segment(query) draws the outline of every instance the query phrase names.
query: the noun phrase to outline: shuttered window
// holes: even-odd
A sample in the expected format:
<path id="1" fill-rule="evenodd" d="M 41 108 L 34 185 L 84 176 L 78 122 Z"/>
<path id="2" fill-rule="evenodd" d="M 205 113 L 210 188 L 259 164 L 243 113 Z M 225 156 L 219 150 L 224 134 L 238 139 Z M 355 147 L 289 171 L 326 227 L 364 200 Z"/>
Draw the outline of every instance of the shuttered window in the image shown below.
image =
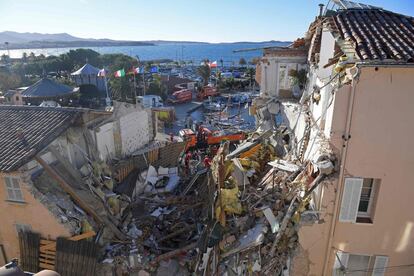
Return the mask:
<path id="1" fill-rule="evenodd" d="M 7 193 L 7 199 L 11 201 L 15 201 L 24 202 L 22 191 L 21 191 L 19 183 L 19 179 L 17 177 L 13 177 L 7 176 L 5 177 L 4 177 Z"/>
<path id="2" fill-rule="evenodd" d="M 385 275 L 386 268 L 388 264 L 388 257 L 386 256 L 376 256 L 374 265 L 373 270 L 372 276 L 381 276 Z"/>
<path id="3" fill-rule="evenodd" d="M 344 252 L 338 251 L 335 255 L 335 259 L 333 271 L 333 276 L 341 276 L 345 275 L 347 264 L 348 264 L 349 254 Z"/>
<path id="4" fill-rule="evenodd" d="M 342 198 L 341 208 L 340 210 L 339 221 L 344 222 L 355 222 L 357 217 L 361 193 L 363 182 L 363 178 L 345 178 L 344 188 Z"/>
<path id="5" fill-rule="evenodd" d="M 358 276 L 365 276 L 369 275 L 374 276 L 384 276 L 388 262 L 388 256 L 372 256 L 368 255 L 352 254 L 340 251 L 337 251 L 335 255 L 335 260 L 333 270 L 333 276 L 343 276 L 347 275 Z"/>

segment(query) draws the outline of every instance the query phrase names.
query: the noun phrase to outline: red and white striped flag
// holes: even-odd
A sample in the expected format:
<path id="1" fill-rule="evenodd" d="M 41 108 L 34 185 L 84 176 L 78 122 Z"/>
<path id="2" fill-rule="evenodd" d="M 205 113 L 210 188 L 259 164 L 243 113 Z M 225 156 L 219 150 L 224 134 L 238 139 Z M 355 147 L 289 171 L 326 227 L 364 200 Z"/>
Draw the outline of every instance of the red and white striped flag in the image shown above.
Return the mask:
<path id="1" fill-rule="evenodd" d="M 209 63 L 209 67 L 212 68 L 217 68 L 217 61 L 216 61 Z"/>

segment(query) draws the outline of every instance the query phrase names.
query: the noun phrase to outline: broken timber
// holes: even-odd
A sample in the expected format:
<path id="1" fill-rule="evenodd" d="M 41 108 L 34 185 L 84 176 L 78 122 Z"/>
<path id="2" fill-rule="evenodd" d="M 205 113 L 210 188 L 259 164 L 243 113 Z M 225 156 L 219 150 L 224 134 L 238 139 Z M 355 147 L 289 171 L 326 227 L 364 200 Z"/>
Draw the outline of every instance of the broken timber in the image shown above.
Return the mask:
<path id="1" fill-rule="evenodd" d="M 69 194 L 76 204 L 77 204 L 91 216 L 93 217 L 98 224 L 103 224 L 109 228 L 115 235 L 118 238 L 122 240 L 126 240 L 126 236 L 107 218 L 98 215 L 92 207 L 85 203 L 82 199 L 70 185 L 46 162 L 39 156 L 35 156 L 35 160 L 41 165 L 50 176 L 54 178 L 65 192 Z"/>

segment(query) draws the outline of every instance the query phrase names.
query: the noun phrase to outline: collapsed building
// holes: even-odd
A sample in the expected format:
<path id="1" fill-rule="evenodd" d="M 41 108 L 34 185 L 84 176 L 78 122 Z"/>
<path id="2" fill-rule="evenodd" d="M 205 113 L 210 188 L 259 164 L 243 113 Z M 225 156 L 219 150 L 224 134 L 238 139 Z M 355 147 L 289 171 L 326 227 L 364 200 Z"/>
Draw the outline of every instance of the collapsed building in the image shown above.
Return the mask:
<path id="1" fill-rule="evenodd" d="M 313 190 L 309 206 L 302 216 L 298 230 L 298 246 L 291 256 L 290 275 L 413 275 L 412 264 L 412 225 L 413 215 L 404 207 L 413 195 L 411 167 L 414 159 L 409 136 L 414 130 L 407 119 L 413 117 L 412 99 L 414 48 L 414 21 L 412 17 L 385 10 L 381 8 L 347 1 L 333 1 L 334 6 L 327 7 L 310 26 L 306 36 L 291 45 L 292 50 L 278 48 L 266 52 L 259 67 L 259 77 L 267 76 L 263 68 L 267 66 L 279 66 L 279 71 L 285 69 L 290 64 L 269 64 L 273 58 L 286 55 L 287 50 L 292 55 L 302 56 L 300 49 L 306 49 L 307 82 L 302 96 L 290 97 L 280 91 L 282 85 L 273 85 L 271 89 L 261 91 L 262 95 L 255 103 L 256 115 L 261 128 L 268 129 L 274 125 L 285 128 L 283 137 L 287 144 L 288 160 L 301 164 L 308 162 L 314 163 L 323 160 L 330 160 L 336 170 Z M 262 80 L 277 83 L 284 79 L 276 74 L 272 79 Z M 294 73 L 290 77 L 293 83 Z"/>
<path id="2" fill-rule="evenodd" d="M 114 192 L 134 167 L 119 169 L 119 164 L 137 155 L 144 159 L 147 165 L 156 161 L 161 157 L 169 156 L 176 161 L 183 148 L 183 143 L 176 143 L 169 146 L 164 142 L 153 141 L 155 135 L 152 123 L 152 113 L 137 106 L 124 103 L 116 103 L 114 112 L 74 108 L 56 108 L 21 106 L 0 106 L 1 120 L 1 152 L 0 156 L 2 225 L 0 232 L 1 262 L 5 263 L 14 258 L 19 257 L 23 269 L 34 272 L 44 269 L 55 269 L 63 275 L 72 275 L 68 271 L 75 273 L 84 270 L 93 275 L 98 257 L 98 248 L 112 240 L 127 240 L 128 236 L 122 227 L 122 217 L 124 209 L 129 205 L 129 198 L 122 193 Z M 83 257 L 91 260 L 87 263 L 77 264 L 65 262 L 65 254 L 78 257 L 80 263 Z M 72 246 L 72 251 L 68 252 L 63 249 L 68 246 Z M 69 244 L 80 239 L 83 243 Z"/>
<path id="3" fill-rule="evenodd" d="M 346 275 L 412 275 L 412 212 L 406 205 L 414 192 L 411 184 L 414 155 L 410 150 L 413 117 L 412 100 L 414 48 L 414 19 L 376 7 L 338 0 L 311 24 L 305 38 L 297 40 L 290 47 L 266 49 L 258 68 L 258 79 L 262 91 L 250 110 L 257 118 L 257 129 L 232 152 L 228 143 L 223 143 L 214 158 L 210 169 L 195 166 L 194 174 L 183 174 L 177 161 L 186 144 L 180 142 L 161 145 L 151 142 L 155 127 L 149 126 L 141 118 L 151 116 L 141 110 L 130 111 L 116 106 L 113 113 L 76 109 L 40 109 L 32 107 L 0 107 L 1 118 L 20 118 L 12 121 L 4 121 L 1 162 L 2 185 L 0 191 L 7 200 L 0 202 L 6 227 L 0 227 L 0 251 L 7 258 L 19 255 L 25 269 L 54 268 L 66 276 L 77 270 L 63 262 L 66 256 L 86 275 L 120 275 L 127 274 L 150 275 Z M 306 81 L 303 81 L 303 69 L 306 69 Z"/>

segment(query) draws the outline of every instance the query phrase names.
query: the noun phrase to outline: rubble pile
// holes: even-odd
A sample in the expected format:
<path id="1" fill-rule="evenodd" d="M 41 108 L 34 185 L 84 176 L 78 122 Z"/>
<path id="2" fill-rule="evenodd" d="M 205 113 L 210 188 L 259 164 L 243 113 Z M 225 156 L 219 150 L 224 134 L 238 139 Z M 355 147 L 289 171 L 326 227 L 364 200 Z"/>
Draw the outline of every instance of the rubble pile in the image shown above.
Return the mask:
<path id="1" fill-rule="evenodd" d="M 289 259 L 297 247 L 298 243 L 297 232 L 302 213 L 308 208 L 311 193 L 326 175 L 332 172 L 333 166 L 329 159 L 317 164 L 295 164 L 282 159 L 275 154 L 276 150 L 271 144 L 272 137 L 263 136 L 258 138 L 259 142 L 246 141 L 250 145 L 238 154 L 228 154 L 228 143 L 222 146 L 213 160 L 210 185 L 216 187 L 216 196 L 213 204 L 215 212 L 212 220 L 221 227 L 213 227 L 214 238 L 208 242 L 208 247 L 199 249 L 203 252 L 202 261 L 195 270 L 198 274 L 209 275 L 241 275 L 254 274 L 279 275 L 284 269 L 288 269 Z"/>
<path id="2" fill-rule="evenodd" d="M 287 161 L 277 154 L 277 134 L 269 133 L 262 135 L 254 135 L 230 153 L 228 142 L 223 142 L 216 154 L 209 168 L 198 168 L 194 173 L 189 175 L 185 168 L 167 168 L 150 166 L 142 171 L 132 170 L 122 182 L 114 184 L 114 193 L 120 202 L 128 202 L 127 206 L 121 203 L 117 217 L 120 222 L 118 227 L 128 238 L 123 241 L 114 239 L 105 246 L 101 261 L 115 269 L 116 275 L 135 272 L 145 275 L 242 275 L 251 274 L 278 275 L 288 268 L 289 260 L 298 246 L 297 232 L 302 213 L 309 208 L 310 195 L 324 177 L 332 172 L 333 166 L 330 160 L 324 160 L 317 164 L 293 162 Z"/>

